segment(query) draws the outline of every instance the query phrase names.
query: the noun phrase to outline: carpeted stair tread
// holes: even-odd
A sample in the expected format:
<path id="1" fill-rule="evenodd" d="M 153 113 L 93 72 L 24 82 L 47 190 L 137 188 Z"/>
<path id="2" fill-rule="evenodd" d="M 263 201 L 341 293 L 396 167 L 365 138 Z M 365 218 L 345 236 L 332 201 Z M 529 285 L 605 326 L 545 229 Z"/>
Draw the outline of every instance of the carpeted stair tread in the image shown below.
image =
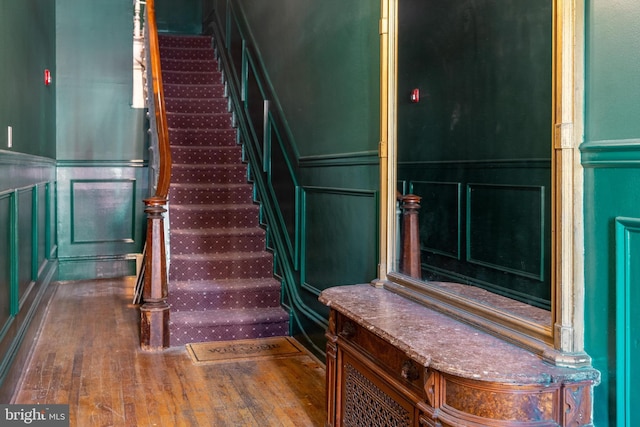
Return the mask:
<path id="1" fill-rule="evenodd" d="M 203 72 L 217 72 L 217 62 L 213 59 L 191 60 L 183 60 L 167 58 L 161 58 L 161 65 L 163 72 L 163 76 L 166 71 L 180 71 Z"/>
<path id="2" fill-rule="evenodd" d="M 221 165 L 217 166 L 205 165 L 198 165 L 174 164 L 172 170 L 172 182 L 177 183 L 191 183 L 206 182 L 215 184 L 236 183 L 234 184 L 246 183 L 247 175 L 247 168 L 243 165 Z"/>
<path id="3" fill-rule="evenodd" d="M 171 280 L 198 280 L 221 279 L 249 279 L 273 277 L 273 256 L 266 252 L 235 252 L 212 254 L 171 254 L 170 274 Z"/>
<path id="4" fill-rule="evenodd" d="M 216 97 L 220 97 L 224 96 L 225 90 L 224 84 L 195 85 L 179 84 L 163 84 L 165 98 L 178 97 L 203 98 Z"/>
<path id="5" fill-rule="evenodd" d="M 263 279 L 243 279 L 180 281 L 172 283 L 172 291 L 169 296 L 169 302 L 172 312 L 181 311 L 189 311 L 217 309 L 252 309 L 262 307 L 280 307 L 280 283 L 271 277 Z"/>
<path id="6" fill-rule="evenodd" d="M 208 292 L 216 292 L 229 290 L 254 289 L 280 289 L 280 283 L 275 278 L 262 278 L 260 279 L 225 279 L 205 280 L 175 281 L 171 283 L 174 290 L 181 291 L 185 291 L 186 290 L 205 293 Z"/>
<path id="7" fill-rule="evenodd" d="M 232 118 L 232 114 L 228 112 L 220 113 L 200 113 L 202 114 L 185 113 L 167 112 L 167 122 L 169 128 L 196 129 L 207 129 L 230 128 Z"/>
<path id="8" fill-rule="evenodd" d="M 228 113 L 228 104 L 226 100 L 222 99 L 202 99 L 180 98 L 176 97 L 174 98 L 165 98 L 165 105 L 168 110 L 178 113 L 200 114 L 221 113 Z"/>
<path id="9" fill-rule="evenodd" d="M 213 186 L 210 184 L 193 184 L 175 183 L 171 186 L 170 193 L 170 199 L 171 203 L 192 204 L 225 204 L 248 203 L 253 199 L 253 189 L 251 185 L 245 184 L 221 184 Z"/>
<path id="10" fill-rule="evenodd" d="M 186 229 L 182 229 L 172 230 L 171 235 L 193 235 L 223 236 L 255 236 L 264 235 L 265 230 L 257 225 L 256 227 L 249 227 L 231 228 L 227 227 L 221 228 L 208 228 Z"/>
<path id="11" fill-rule="evenodd" d="M 167 81 L 167 84 L 184 84 L 188 85 L 205 84 L 214 84 L 220 82 L 222 75 L 220 72 L 204 72 L 182 71 L 163 71 L 163 83 Z"/>
<path id="12" fill-rule="evenodd" d="M 184 146 L 172 146 L 172 160 L 173 164 L 196 164 L 200 165 L 204 163 L 214 164 L 218 165 L 223 164 L 241 164 L 242 154 L 242 149 L 238 146 Z"/>
<path id="13" fill-rule="evenodd" d="M 212 49 L 198 47 L 194 48 L 190 47 L 170 47 L 160 46 L 160 57 L 163 58 L 179 60 L 206 60 L 211 59 L 213 54 Z"/>
<path id="14" fill-rule="evenodd" d="M 178 346 L 195 342 L 222 341 L 260 338 L 276 336 L 288 336 L 288 313 L 281 308 L 268 308 L 266 309 L 246 310 L 226 309 L 197 312 L 180 311 L 171 316 L 171 329 L 170 342 L 171 346 Z"/>
<path id="15" fill-rule="evenodd" d="M 201 205 L 171 206 L 171 227 L 194 228 L 200 228 L 223 227 L 233 223 L 235 227 L 247 226 L 251 227 L 258 225 L 259 206 L 254 204 L 234 205 L 214 205 Z"/>
<path id="16" fill-rule="evenodd" d="M 246 204 L 223 205 L 214 204 L 180 205 L 171 206 L 171 212 L 195 213 L 208 212 L 219 212 L 244 213 L 248 211 L 252 213 L 254 212 L 258 212 L 259 206 L 252 203 L 244 203 Z"/>
<path id="17" fill-rule="evenodd" d="M 258 260 L 271 259 L 272 255 L 265 251 L 253 251 L 247 252 L 235 251 L 233 252 L 209 253 L 187 254 L 189 255 L 179 254 L 174 255 L 176 260 L 198 261 L 233 261 Z"/>
<path id="18" fill-rule="evenodd" d="M 211 47 L 212 40 L 210 36 L 196 35 L 182 35 L 162 34 L 158 34 L 160 45 L 170 47 L 192 47 L 207 48 Z"/>
<path id="19" fill-rule="evenodd" d="M 171 234 L 172 252 L 175 255 L 186 255 L 206 252 L 211 254 L 229 252 L 248 252 L 263 251 L 265 247 L 265 230 L 259 227 L 249 228 L 243 227 L 238 229 L 222 228 L 198 229 L 197 228 L 187 229 L 173 229 Z"/>
<path id="20" fill-rule="evenodd" d="M 186 322 L 192 323 L 195 325 L 207 325 L 212 326 L 242 324 L 272 323 L 288 321 L 288 314 L 282 307 L 268 307 L 267 308 L 235 310 L 237 309 L 224 309 L 212 311 L 178 311 L 171 314 L 171 323 L 176 324 Z"/>
<path id="21" fill-rule="evenodd" d="M 236 131 L 233 129 L 191 129 L 169 128 L 170 140 L 171 147 L 186 146 L 236 146 Z"/>

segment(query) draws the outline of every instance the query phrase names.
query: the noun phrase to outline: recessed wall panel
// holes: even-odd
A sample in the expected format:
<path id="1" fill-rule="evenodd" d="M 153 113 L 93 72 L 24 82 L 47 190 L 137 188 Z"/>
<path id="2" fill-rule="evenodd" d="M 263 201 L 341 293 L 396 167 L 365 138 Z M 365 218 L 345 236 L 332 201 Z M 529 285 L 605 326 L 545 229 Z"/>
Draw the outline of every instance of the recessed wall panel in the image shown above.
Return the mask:
<path id="1" fill-rule="evenodd" d="M 543 281 L 544 243 L 544 188 L 539 186 L 496 185 L 470 184 L 467 187 L 467 261 L 502 271 Z"/>
<path id="2" fill-rule="evenodd" d="M 21 301 L 30 284 L 36 278 L 32 276 L 33 270 L 34 214 L 33 209 L 34 195 L 34 187 L 20 190 L 16 193 L 17 197 L 18 212 L 17 219 L 18 246 L 17 250 L 18 258 L 18 296 Z"/>
<path id="3" fill-rule="evenodd" d="M 640 424 L 640 414 L 635 410 L 640 404 L 640 392 L 637 386 L 640 382 L 640 369 L 637 362 L 640 358 L 640 311 L 636 308 L 640 299 L 640 266 L 637 260 L 640 253 L 640 218 L 616 218 L 616 289 L 615 294 L 616 306 L 616 345 L 617 407 L 618 425 L 633 426 Z"/>
<path id="4" fill-rule="evenodd" d="M 37 264 L 36 266 L 38 270 L 44 262 L 47 256 L 47 251 L 46 246 L 47 240 L 46 235 L 48 231 L 47 224 L 47 214 L 48 192 L 47 185 L 43 184 L 38 186 L 37 190 L 37 222 L 38 226 L 37 228 L 38 232 L 37 243 L 37 256 L 36 258 Z"/>
<path id="5" fill-rule="evenodd" d="M 289 247 L 292 252 L 296 241 L 297 213 L 297 185 L 288 158 L 284 152 L 282 142 L 278 133 L 271 127 L 270 139 L 271 143 L 270 160 L 271 158 L 268 176 L 268 182 L 278 204 L 280 213 L 280 218 L 283 223 L 283 228 L 287 233 L 286 235 Z"/>
<path id="6" fill-rule="evenodd" d="M 421 249 L 460 259 L 461 214 L 460 210 L 461 204 L 461 183 L 433 182 L 427 182 L 413 181 L 410 192 L 421 197 L 421 207 L 419 211 Z"/>
<path id="7" fill-rule="evenodd" d="M 264 132 L 266 112 L 264 95 L 252 60 L 248 60 L 245 86 L 246 88 L 246 95 L 245 106 L 250 125 L 254 136 L 257 149 L 263 146 L 264 139 Z M 262 158 L 262 153 L 260 149 L 259 153 Z M 246 58 L 250 58 L 248 54 Z"/>
<path id="8" fill-rule="evenodd" d="M 113 242 L 132 242 L 134 238 L 135 199 L 136 195 L 135 180 L 71 180 L 71 204 L 72 208 L 71 221 L 71 244 L 86 243 Z"/>
<path id="9" fill-rule="evenodd" d="M 308 187 L 304 191 L 304 241 L 303 245 L 304 263 L 301 269 L 304 273 L 303 286 L 309 290 L 316 292 L 338 284 L 342 285 L 368 282 L 376 277 L 377 254 L 377 235 L 372 231 L 376 229 L 376 216 L 371 214 L 377 210 L 376 193 L 369 191 Z"/>
<path id="10" fill-rule="evenodd" d="M 10 318 L 10 296 L 11 278 L 10 274 L 12 258 L 11 245 L 11 201 L 12 193 L 0 194 L 0 331 Z"/>

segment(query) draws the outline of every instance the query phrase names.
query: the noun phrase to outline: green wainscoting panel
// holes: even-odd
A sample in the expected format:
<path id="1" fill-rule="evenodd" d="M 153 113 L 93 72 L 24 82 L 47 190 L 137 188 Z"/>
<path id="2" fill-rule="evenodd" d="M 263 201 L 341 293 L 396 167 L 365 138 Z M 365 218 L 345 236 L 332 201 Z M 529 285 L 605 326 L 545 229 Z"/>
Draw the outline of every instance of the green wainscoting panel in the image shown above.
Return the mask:
<path id="1" fill-rule="evenodd" d="M 444 162 L 415 160 L 398 163 L 398 191 L 415 194 L 422 197 L 419 213 L 423 274 L 425 280 L 448 281 L 471 284 L 549 310 L 551 298 L 550 274 L 551 220 L 550 162 L 546 160 L 527 160 Z"/>
<path id="2" fill-rule="evenodd" d="M 49 257 L 50 250 L 48 247 L 49 240 L 47 238 L 47 234 L 51 230 L 48 221 L 48 208 L 50 207 L 49 184 L 39 184 L 36 189 L 36 197 L 34 198 L 35 210 L 37 217 L 35 223 L 34 262 L 33 265 L 34 270 L 33 277 L 38 277 L 40 267 Z"/>
<path id="3" fill-rule="evenodd" d="M 419 205 L 426 207 L 418 212 L 420 225 L 420 238 L 425 250 L 445 256 L 451 257 L 458 260 L 462 258 L 461 247 L 461 240 L 463 233 L 461 221 L 463 217 L 462 206 L 462 184 L 457 182 L 411 181 L 411 191 L 404 190 L 400 192 L 420 194 L 422 198 Z"/>
<path id="4" fill-rule="evenodd" d="M 268 102 L 266 91 L 262 86 L 263 79 L 259 79 L 259 71 L 250 53 L 245 51 L 246 59 L 246 74 L 243 97 L 245 101 L 244 106 L 248 123 L 258 147 L 264 144 L 265 140 L 265 130 L 267 123 L 267 111 L 265 102 Z"/>
<path id="5" fill-rule="evenodd" d="M 376 191 L 341 188 L 335 188 L 303 186 L 302 209 L 303 224 L 302 229 L 302 286 L 317 297 L 323 289 L 342 284 L 367 283 L 376 277 L 378 249 L 378 241 L 376 233 L 372 233 L 377 223 L 377 208 L 378 199 Z M 359 261 L 356 265 L 353 261 L 355 256 Z"/>
<path id="6" fill-rule="evenodd" d="M 9 153 L 0 153 L 0 167 L 4 170 L 0 183 L 0 247 L 0 392 L 5 395 L 4 383 L 6 378 L 10 377 L 9 390 L 19 376 L 22 360 L 17 356 L 33 319 L 42 316 L 43 311 L 40 304 L 50 283 L 57 278 L 57 260 L 50 255 L 55 253 L 56 239 L 55 228 L 47 224 L 47 219 L 52 217 L 53 204 L 47 190 L 54 185 L 55 171 L 55 164 L 49 159 L 28 155 Z M 19 365 L 13 370 L 12 366 L 17 363 Z"/>
<path id="7" fill-rule="evenodd" d="M 640 186 L 636 185 L 640 180 L 640 169 L 634 166 L 635 161 L 631 161 L 625 168 L 619 163 L 614 167 L 585 167 L 585 349 L 592 358 L 593 366 L 601 372 L 601 384 L 594 389 L 594 425 L 599 426 L 619 426 L 632 427 L 634 423 L 625 423 L 625 414 L 638 406 L 637 382 L 633 384 L 631 394 L 624 395 L 626 383 L 632 380 L 640 355 L 637 348 L 638 330 L 637 308 L 640 304 L 640 294 L 637 290 L 639 256 L 637 221 L 640 216 Z M 627 358 L 620 352 L 623 347 L 629 348 L 628 357 L 633 358 L 631 370 L 626 369 L 623 361 Z M 621 331 L 618 327 L 620 322 L 636 322 L 626 331 Z M 589 151 L 588 156 L 602 166 L 606 160 L 597 159 L 597 153 Z M 630 407 L 631 399 L 635 399 L 635 405 Z M 625 313 L 627 305 L 631 310 Z"/>
<path id="8" fill-rule="evenodd" d="M 58 200 L 57 227 L 59 231 L 58 257 L 60 261 L 60 277 L 64 280 L 71 280 L 121 276 L 135 274 L 138 256 L 142 251 L 146 221 L 143 199 L 148 196 L 148 168 L 143 164 L 120 162 L 61 162 L 58 166 L 58 182 L 57 186 Z"/>
<path id="9" fill-rule="evenodd" d="M 71 244 L 95 244 L 115 242 L 131 243 L 135 240 L 136 222 L 136 209 L 140 201 L 136 192 L 136 181 L 132 179 L 72 179 L 70 183 L 71 199 Z"/>
<path id="10" fill-rule="evenodd" d="M 13 205 L 13 192 L 0 193 L 0 255 L 0 288 L 0 338 L 4 335 L 12 315 L 12 305 L 11 296 L 13 269 L 12 263 L 15 256 L 12 250 L 13 246 L 12 241 L 13 229 L 12 231 Z"/>
<path id="11" fill-rule="evenodd" d="M 34 236 L 34 218 L 33 203 L 34 187 L 30 188 L 16 190 L 17 222 L 18 231 L 17 235 L 18 275 L 18 296 L 21 306 L 28 289 L 34 280 L 32 264 L 33 264 Z"/>
<path id="12" fill-rule="evenodd" d="M 640 425 L 640 412 L 635 409 L 640 407 L 640 365 L 640 312 L 636 304 L 640 299 L 640 264 L 638 260 L 640 256 L 640 218 L 622 218 L 618 217 L 616 221 L 616 367 L 617 417 L 619 425 L 630 426 Z"/>
<path id="13" fill-rule="evenodd" d="M 486 266 L 497 270 L 534 279 L 544 281 L 545 239 L 545 195 L 544 187 L 536 186 L 521 186 L 474 184 L 468 184 L 467 189 L 467 230 L 466 253 L 468 262 Z"/>
<path id="14" fill-rule="evenodd" d="M 268 113 L 267 134 L 264 146 L 264 165 L 269 189 L 275 200 L 278 200 L 278 218 L 282 225 L 283 235 L 288 249 L 293 255 L 292 259 L 294 268 L 298 268 L 299 260 L 299 249 L 300 233 L 299 214 L 300 210 L 299 201 L 299 186 L 297 168 L 291 163 L 295 157 L 287 153 L 287 148 L 281 135 L 282 127 L 278 125 L 271 113 Z M 267 102 L 266 107 L 271 105 Z"/>

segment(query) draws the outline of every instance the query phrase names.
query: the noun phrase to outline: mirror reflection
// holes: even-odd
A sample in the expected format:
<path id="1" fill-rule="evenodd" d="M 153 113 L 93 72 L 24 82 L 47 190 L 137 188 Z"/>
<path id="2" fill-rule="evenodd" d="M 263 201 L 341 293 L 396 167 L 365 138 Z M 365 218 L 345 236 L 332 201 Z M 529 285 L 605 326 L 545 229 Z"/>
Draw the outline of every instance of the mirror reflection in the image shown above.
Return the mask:
<path id="1" fill-rule="evenodd" d="M 421 196 L 419 222 L 421 279 L 445 290 L 550 327 L 552 299 L 551 260 L 551 168 L 553 109 L 553 1 L 487 0 L 400 0 L 398 4 L 397 147 L 398 192 Z"/>

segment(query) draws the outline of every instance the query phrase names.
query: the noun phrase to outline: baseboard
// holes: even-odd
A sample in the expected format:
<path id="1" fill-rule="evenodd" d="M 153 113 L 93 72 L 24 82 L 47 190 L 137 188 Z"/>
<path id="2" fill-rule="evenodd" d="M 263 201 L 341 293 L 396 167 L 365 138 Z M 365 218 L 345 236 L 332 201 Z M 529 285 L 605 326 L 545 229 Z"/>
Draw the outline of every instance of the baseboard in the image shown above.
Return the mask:
<path id="1" fill-rule="evenodd" d="M 65 281 L 104 279 L 136 275 L 138 270 L 138 265 L 141 260 L 141 254 L 127 254 L 129 255 L 93 257 L 79 257 L 59 258 L 59 281 Z"/>

